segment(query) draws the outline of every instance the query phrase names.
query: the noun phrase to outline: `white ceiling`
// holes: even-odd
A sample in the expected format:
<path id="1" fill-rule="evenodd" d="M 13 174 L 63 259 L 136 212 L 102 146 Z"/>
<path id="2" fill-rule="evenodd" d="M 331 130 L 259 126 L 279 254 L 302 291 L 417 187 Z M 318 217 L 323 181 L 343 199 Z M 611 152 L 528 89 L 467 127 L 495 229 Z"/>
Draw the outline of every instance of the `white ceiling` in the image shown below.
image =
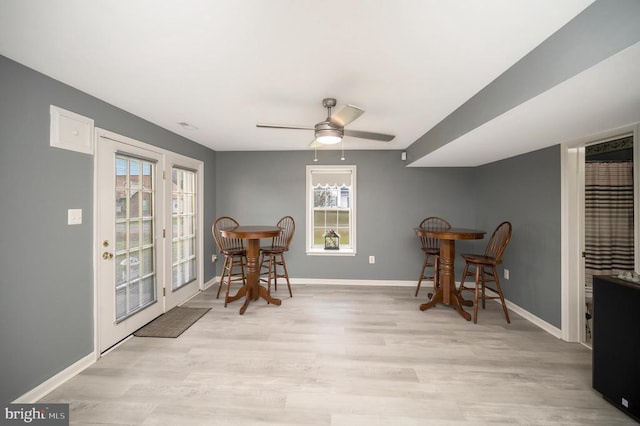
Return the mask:
<path id="1" fill-rule="evenodd" d="M 201 0 L 179 1 L 145 0 L 1 0 L 0 5 L 0 54 L 214 150 L 305 150 L 313 138 L 312 131 L 262 129 L 254 127 L 257 122 L 312 126 L 326 117 L 320 100 L 328 96 L 363 108 L 367 112 L 346 128 L 396 134 L 396 140 L 385 143 L 345 137 L 345 149 L 405 149 L 593 2 L 590 0 L 483 0 L 322 0 Z M 637 44 L 474 130 L 455 141 L 417 161 L 414 165 L 477 165 L 584 136 L 640 119 L 640 48 Z M 584 102 L 584 87 L 598 83 L 604 89 Z M 177 122 L 188 122 L 198 130 L 185 130 Z"/>

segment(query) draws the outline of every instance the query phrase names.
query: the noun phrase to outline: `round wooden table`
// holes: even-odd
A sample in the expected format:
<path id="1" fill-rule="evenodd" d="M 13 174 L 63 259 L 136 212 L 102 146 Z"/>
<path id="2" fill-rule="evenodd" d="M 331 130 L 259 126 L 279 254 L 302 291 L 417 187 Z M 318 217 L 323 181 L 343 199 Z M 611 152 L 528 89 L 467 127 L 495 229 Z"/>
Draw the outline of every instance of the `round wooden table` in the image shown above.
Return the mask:
<path id="1" fill-rule="evenodd" d="M 440 240 L 440 261 L 441 265 L 440 274 L 440 284 L 438 287 L 434 282 L 435 292 L 432 296 L 430 301 L 419 307 L 423 311 L 435 306 L 438 302 L 447 305 L 452 305 L 467 321 L 471 320 L 471 315 L 462 308 L 466 301 L 458 297 L 455 284 L 455 240 L 465 240 L 482 239 L 486 233 L 485 231 L 462 228 L 450 228 L 446 230 L 434 230 L 419 228 L 414 228 L 416 233 L 420 236 L 435 238 Z"/>
<path id="2" fill-rule="evenodd" d="M 269 303 L 276 305 L 281 305 L 281 299 L 272 298 L 266 288 L 259 284 L 259 270 L 260 238 L 271 238 L 277 236 L 281 233 L 281 228 L 272 226 L 236 226 L 238 227 L 224 228 L 220 230 L 221 236 L 227 238 L 237 238 L 244 239 L 247 243 L 246 247 L 247 267 L 247 284 L 242 286 L 235 295 L 230 297 L 227 302 L 231 302 L 239 299 L 245 295 L 245 301 L 240 310 L 240 314 L 243 315 L 251 300 L 256 300 L 261 297 Z"/>

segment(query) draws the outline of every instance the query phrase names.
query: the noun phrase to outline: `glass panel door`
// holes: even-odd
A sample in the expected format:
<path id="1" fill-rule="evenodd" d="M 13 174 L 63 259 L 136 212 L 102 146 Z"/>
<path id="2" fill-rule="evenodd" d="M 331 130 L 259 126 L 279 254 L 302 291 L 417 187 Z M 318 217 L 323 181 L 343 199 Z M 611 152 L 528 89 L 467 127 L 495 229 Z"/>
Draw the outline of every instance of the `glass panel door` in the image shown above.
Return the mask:
<path id="1" fill-rule="evenodd" d="M 164 312 L 161 283 L 165 280 L 157 263 L 162 257 L 163 247 L 158 236 L 162 231 L 163 204 L 158 201 L 163 190 L 159 167 L 162 161 L 161 154 L 101 136 L 97 143 L 97 207 L 96 216 L 98 264 L 97 275 L 98 344 L 101 353 Z"/>

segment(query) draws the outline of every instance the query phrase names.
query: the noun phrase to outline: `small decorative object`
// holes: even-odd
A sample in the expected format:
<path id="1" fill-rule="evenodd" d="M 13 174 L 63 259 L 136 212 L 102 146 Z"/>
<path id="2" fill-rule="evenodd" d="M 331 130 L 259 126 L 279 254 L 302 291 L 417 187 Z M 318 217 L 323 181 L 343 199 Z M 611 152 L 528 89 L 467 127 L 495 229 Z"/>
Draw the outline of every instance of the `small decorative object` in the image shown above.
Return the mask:
<path id="1" fill-rule="evenodd" d="M 325 250 L 339 250 L 339 244 L 340 236 L 332 229 L 330 229 L 330 230 L 326 232 L 324 237 L 325 239 Z"/>

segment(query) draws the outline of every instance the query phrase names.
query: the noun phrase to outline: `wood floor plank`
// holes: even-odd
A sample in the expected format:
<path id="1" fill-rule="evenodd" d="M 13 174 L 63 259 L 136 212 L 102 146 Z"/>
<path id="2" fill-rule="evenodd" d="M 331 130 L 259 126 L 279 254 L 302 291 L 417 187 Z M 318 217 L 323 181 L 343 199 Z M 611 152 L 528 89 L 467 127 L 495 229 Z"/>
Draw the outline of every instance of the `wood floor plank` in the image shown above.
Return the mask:
<path id="1" fill-rule="evenodd" d="M 557 339 L 512 312 L 512 324 L 506 324 L 500 305 L 491 302 L 479 314 L 478 325 L 465 321 L 452 309 L 442 306 L 423 312 L 418 309 L 424 298 L 414 298 L 411 287 L 297 285 L 292 299 L 281 288 L 282 304 L 279 308 L 261 301 L 252 303 L 243 316 L 238 315 L 239 302 L 224 308 L 222 299 L 215 299 L 215 287 L 188 301 L 187 306 L 213 308 L 177 339 L 131 338 L 44 398 L 42 402 L 69 402 L 71 424 L 202 425 L 461 425 L 525 424 L 530 425 L 628 425 L 637 423 L 602 399 L 591 387 L 591 353 L 589 348 Z"/>

